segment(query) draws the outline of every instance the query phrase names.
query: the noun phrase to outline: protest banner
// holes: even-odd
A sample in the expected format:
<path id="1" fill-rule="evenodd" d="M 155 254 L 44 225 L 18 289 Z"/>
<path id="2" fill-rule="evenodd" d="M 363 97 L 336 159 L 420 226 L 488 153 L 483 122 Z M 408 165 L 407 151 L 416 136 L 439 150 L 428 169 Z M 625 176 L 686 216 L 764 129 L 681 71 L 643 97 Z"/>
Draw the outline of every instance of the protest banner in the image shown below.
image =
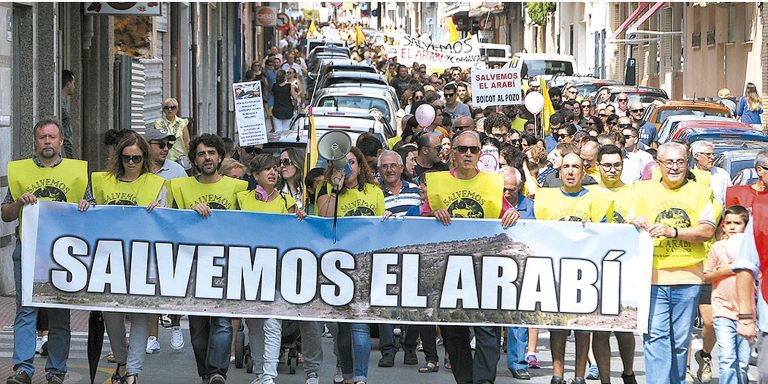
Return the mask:
<path id="1" fill-rule="evenodd" d="M 521 88 L 520 70 L 515 68 L 501 68 L 503 69 L 485 70 L 476 69 L 472 71 L 471 81 L 472 97 L 472 102 L 473 106 L 482 107 L 491 106 L 523 104 Z"/>
<path id="2" fill-rule="evenodd" d="M 265 118 L 264 103 L 260 81 L 253 82 L 235 83 L 232 85 L 234 97 L 234 102 L 235 112 L 239 142 L 240 146 L 247 146 L 268 143 Z"/>
<path id="3" fill-rule="evenodd" d="M 205 220 L 194 211 L 159 208 L 148 214 L 143 207 L 119 206 L 96 206 L 81 214 L 73 204 L 42 201 L 24 208 L 22 259 L 22 305 L 87 309 L 92 310 L 364 322 L 439 323 L 530 326 L 643 331 L 647 326 L 651 276 L 652 240 L 629 225 L 522 220 L 505 230 L 498 220 L 454 219 L 447 227 L 433 218 L 412 217 L 383 220 L 377 217 L 345 217 L 338 220 L 335 244 L 332 237 L 333 219 L 308 217 L 300 221 L 295 216 L 216 210 Z"/>
<path id="4" fill-rule="evenodd" d="M 467 68 L 474 67 L 481 59 L 479 44 L 477 36 L 473 36 L 461 39 L 455 42 L 441 44 L 430 40 L 408 35 L 403 35 L 398 40 L 399 45 L 392 46 L 388 48 L 388 55 L 391 57 L 397 57 L 397 63 L 410 66 L 415 62 L 426 65 L 428 69 L 432 70 L 437 69 L 444 69 L 456 66 L 463 68 Z"/>

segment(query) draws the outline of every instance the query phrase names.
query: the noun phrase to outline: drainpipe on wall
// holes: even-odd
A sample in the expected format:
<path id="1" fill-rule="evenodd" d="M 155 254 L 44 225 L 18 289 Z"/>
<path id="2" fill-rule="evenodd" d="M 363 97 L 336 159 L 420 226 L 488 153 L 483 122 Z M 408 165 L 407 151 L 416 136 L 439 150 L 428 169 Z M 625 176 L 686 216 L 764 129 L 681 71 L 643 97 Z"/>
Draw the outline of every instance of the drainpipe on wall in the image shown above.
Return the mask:
<path id="1" fill-rule="evenodd" d="M 198 3 L 192 2 L 190 6 L 191 44 L 190 43 L 191 61 L 191 76 L 192 112 L 192 132 L 189 134 L 193 136 L 199 133 L 198 124 L 199 114 L 198 91 L 197 75 L 198 57 L 198 28 L 197 24 L 198 10 Z"/>

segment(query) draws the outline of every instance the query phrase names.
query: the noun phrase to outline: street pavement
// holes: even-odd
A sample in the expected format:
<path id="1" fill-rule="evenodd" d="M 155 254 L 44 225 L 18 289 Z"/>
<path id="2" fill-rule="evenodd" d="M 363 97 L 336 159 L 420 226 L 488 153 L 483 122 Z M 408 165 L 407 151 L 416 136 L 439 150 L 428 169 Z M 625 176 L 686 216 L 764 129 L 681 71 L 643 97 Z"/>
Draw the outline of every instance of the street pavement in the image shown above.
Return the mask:
<path id="1" fill-rule="evenodd" d="M 140 377 L 140 383 L 201 383 L 196 371 L 186 318 L 182 318 L 186 346 L 179 352 L 170 349 L 170 330 L 160 327 L 161 353 L 146 356 L 144 371 Z M 438 347 L 441 363 L 440 372 L 426 374 L 418 373 L 418 366 L 404 366 L 402 351 L 397 354 L 395 367 L 389 368 L 380 368 L 376 365 L 381 355 L 377 348 L 377 340 L 372 341 L 373 348 L 369 363 L 369 383 L 448 384 L 454 382 L 450 372 L 442 366 L 443 351 L 442 346 Z M 89 383 L 86 349 L 87 333 L 87 311 L 72 311 L 72 340 L 68 375 L 65 383 Z M 12 321 L 13 317 L 13 298 L 0 297 L 0 305 L 7 310 L 0 314 L 0 379 L 4 380 L 12 373 L 11 359 L 13 347 Z M 530 371 L 533 379 L 528 383 L 549 383 L 551 376 L 551 357 L 548 350 L 549 332 L 541 331 L 539 341 L 538 356 L 543 368 Z M 332 383 L 335 367 L 332 338 L 323 338 L 324 359 L 320 377 L 322 383 Z M 95 382 L 107 384 L 115 366 L 104 358 L 109 350 L 109 341 L 105 334 L 105 343 Z M 289 374 L 287 365 L 280 363 L 277 382 L 281 384 L 304 384 L 304 374 L 300 366 L 294 375 Z M 636 340 L 635 373 L 639 383 L 644 383 L 645 370 L 643 362 L 642 339 L 638 336 Z M 255 375 L 246 373 L 246 369 L 238 369 L 231 365 L 227 382 L 249 384 Z M 621 363 L 615 341 L 612 337 L 612 383 L 621 383 Z M 506 354 L 502 352 L 498 367 L 497 383 L 526 382 L 513 379 L 506 366 Z M 566 379 L 573 378 L 574 344 L 569 341 L 566 352 Z M 33 383 L 45 383 L 44 372 L 45 359 L 39 357 L 34 361 L 38 370 L 33 379 Z M 750 379 L 758 377 L 755 367 L 750 367 Z M 718 376 L 716 355 L 713 361 L 714 376 Z M 420 364 L 424 362 L 423 354 L 419 352 Z M 694 374 L 697 368 L 694 360 L 692 366 Z M 700 343 L 694 342 L 694 348 Z M 600 383 L 596 380 L 587 382 Z M 714 378 L 713 383 L 719 382 Z"/>

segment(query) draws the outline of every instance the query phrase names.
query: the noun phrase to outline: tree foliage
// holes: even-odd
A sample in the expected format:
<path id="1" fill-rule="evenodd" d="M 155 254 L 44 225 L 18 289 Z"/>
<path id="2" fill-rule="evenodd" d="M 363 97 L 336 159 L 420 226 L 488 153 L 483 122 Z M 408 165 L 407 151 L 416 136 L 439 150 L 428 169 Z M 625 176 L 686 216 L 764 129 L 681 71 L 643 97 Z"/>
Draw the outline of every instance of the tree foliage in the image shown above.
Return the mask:
<path id="1" fill-rule="evenodd" d="M 553 2 L 529 2 L 527 5 L 529 17 L 531 18 L 532 22 L 538 25 L 542 26 L 546 25 L 548 16 L 556 10 L 556 4 Z"/>

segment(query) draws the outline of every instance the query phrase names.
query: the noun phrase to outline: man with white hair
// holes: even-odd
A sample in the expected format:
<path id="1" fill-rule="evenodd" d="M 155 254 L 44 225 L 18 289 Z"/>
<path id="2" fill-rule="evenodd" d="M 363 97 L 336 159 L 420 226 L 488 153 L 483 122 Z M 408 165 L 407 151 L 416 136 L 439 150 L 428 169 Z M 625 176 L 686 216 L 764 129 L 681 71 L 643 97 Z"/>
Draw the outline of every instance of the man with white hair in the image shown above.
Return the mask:
<path id="1" fill-rule="evenodd" d="M 685 381 L 688 352 L 693 322 L 703 279 L 703 265 L 707 255 L 704 244 L 713 237 L 715 230 L 715 218 L 712 200 L 712 191 L 704 185 L 687 180 L 688 162 L 686 146 L 672 142 L 661 145 L 658 150 L 657 160 L 662 178 L 635 183 L 636 192 L 629 222 L 648 233 L 654 240 L 654 249 L 648 331 L 644 336 L 645 367 L 654 367 L 646 371 L 646 383 L 681 383 Z"/>
<path id="2" fill-rule="evenodd" d="M 707 141 L 696 141 L 691 144 L 690 148 L 692 155 L 696 161 L 694 173 L 697 177 L 697 181 L 709 185 L 713 192 L 714 196 L 721 205 L 724 203 L 726 190 L 732 184 L 729 173 L 721 168 L 713 166 L 715 156 L 713 143 Z M 700 177 L 705 180 L 699 180 Z M 707 177 L 710 181 L 707 183 Z"/>

